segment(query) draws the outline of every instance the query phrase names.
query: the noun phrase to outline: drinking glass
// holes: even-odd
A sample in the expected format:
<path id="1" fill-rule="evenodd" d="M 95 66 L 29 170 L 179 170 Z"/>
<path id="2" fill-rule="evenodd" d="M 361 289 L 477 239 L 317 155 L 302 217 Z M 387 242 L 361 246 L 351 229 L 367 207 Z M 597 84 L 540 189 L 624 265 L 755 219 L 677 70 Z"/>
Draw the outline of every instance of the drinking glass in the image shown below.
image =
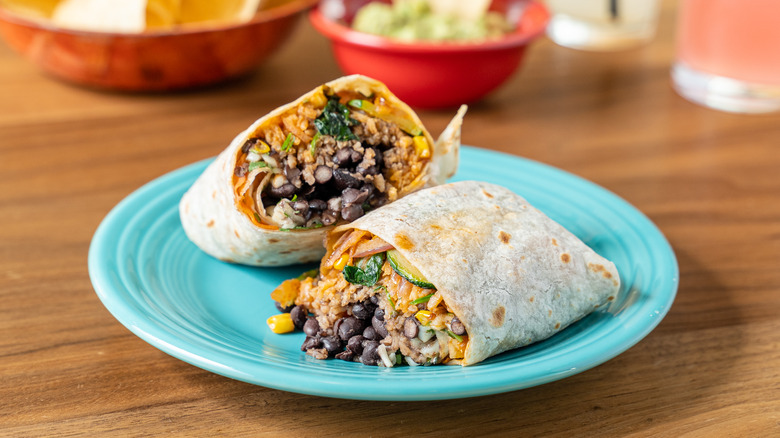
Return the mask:
<path id="1" fill-rule="evenodd" d="M 658 0 L 546 0 L 552 13 L 552 17 L 547 29 L 547 35 L 555 42 L 560 45 L 577 49 L 606 51 L 627 49 L 639 46 L 652 40 L 656 31 L 658 16 Z"/>
<path id="2" fill-rule="evenodd" d="M 688 100 L 709 107 L 730 112 L 747 113 L 760 113 L 780 110 L 780 2 L 773 0 L 683 0 L 679 3 L 677 36 L 676 58 L 671 71 L 673 85 L 677 92 Z"/>

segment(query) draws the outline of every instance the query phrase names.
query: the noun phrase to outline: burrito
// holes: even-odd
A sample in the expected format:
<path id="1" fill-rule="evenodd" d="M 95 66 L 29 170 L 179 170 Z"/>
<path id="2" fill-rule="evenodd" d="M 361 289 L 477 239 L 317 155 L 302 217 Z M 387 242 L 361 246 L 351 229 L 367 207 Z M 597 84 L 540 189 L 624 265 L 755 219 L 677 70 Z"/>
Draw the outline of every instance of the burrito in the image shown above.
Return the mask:
<path id="1" fill-rule="evenodd" d="M 323 239 L 328 229 L 336 225 L 353 221 L 367 212 L 427 186 L 440 184 L 453 175 L 457 167 L 461 125 L 466 108 L 462 107 L 435 143 L 413 110 L 397 98 L 380 82 L 363 76 L 355 75 L 341 78 L 320 86 L 291 103 L 278 108 L 255 122 L 231 142 L 207 168 L 184 195 L 179 206 L 181 221 L 188 238 L 208 254 L 225 261 L 258 266 L 279 266 L 320 260 L 324 252 Z"/>
<path id="2" fill-rule="evenodd" d="M 284 282 L 270 294 L 284 312 L 267 320 L 272 330 L 278 333 L 299 328 L 307 334 L 301 350 L 318 359 L 335 358 L 379 366 L 453 364 L 472 365 L 494 355 L 546 339 L 615 298 L 621 284 L 615 265 L 595 252 L 573 234 L 508 189 L 488 183 L 469 181 L 447 184 L 419 191 L 351 222 L 334 228 L 327 236 L 325 256 L 317 270 Z"/>

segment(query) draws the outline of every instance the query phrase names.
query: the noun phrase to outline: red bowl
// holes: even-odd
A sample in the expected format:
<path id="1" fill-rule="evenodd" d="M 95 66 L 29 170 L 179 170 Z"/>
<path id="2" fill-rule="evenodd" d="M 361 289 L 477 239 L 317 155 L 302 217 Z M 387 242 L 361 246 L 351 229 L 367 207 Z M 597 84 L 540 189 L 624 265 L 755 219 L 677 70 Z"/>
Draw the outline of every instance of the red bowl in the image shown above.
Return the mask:
<path id="1" fill-rule="evenodd" d="M 516 24 L 516 30 L 500 39 L 467 43 L 440 43 L 422 42 L 408 43 L 352 30 L 349 25 L 357 9 L 368 2 L 364 0 L 324 0 L 319 6 L 311 10 L 309 18 L 314 27 L 331 41 L 333 53 L 341 69 L 348 74 L 359 73 L 382 81 L 400 98 L 412 106 L 424 108 L 446 108 L 479 100 L 502 84 L 516 71 L 530 42 L 543 34 L 550 17 L 548 9 L 536 0 L 494 0 L 490 8 L 503 13 Z"/>
<path id="2" fill-rule="evenodd" d="M 104 33 L 63 29 L 44 22 L 24 18 L 0 7 L 0 33 L 9 46 L 54 76 L 77 83 L 94 87 L 130 91 L 157 91 L 190 88 L 211 84 L 244 74 L 261 64 L 286 41 L 304 11 L 316 4 L 318 0 L 282 0 L 275 2 L 273 7 L 261 11 L 249 22 L 218 27 L 185 28 L 168 31 L 156 31 L 137 34 Z"/>

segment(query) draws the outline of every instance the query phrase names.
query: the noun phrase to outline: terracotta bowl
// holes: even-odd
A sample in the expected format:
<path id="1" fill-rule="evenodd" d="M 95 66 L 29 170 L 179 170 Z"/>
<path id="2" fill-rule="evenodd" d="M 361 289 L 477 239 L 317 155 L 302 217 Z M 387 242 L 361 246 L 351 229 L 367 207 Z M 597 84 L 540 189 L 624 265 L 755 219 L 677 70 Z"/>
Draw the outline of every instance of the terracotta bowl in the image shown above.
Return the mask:
<path id="1" fill-rule="evenodd" d="M 303 12 L 317 3 L 317 0 L 281 0 L 273 2 L 273 7 L 259 11 L 251 21 L 242 24 L 133 34 L 120 34 L 67 30 L 43 22 L 30 20 L 0 8 L 0 33 L 8 45 L 47 72 L 62 79 L 93 87 L 131 91 L 158 91 L 191 88 L 216 83 L 248 72 L 262 63 L 287 40 Z"/>
<path id="2" fill-rule="evenodd" d="M 381 80 L 400 98 L 412 106 L 427 108 L 439 108 L 450 107 L 479 100 L 505 82 L 517 69 L 529 44 L 543 33 L 551 15 L 544 5 L 535 0 L 493 0 L 490 9 L 504 13 L 516 25 L 516 29 L 502 38 L 488 41 L 460 43 L 401 42 L 383 37 L 354 31 L 348 26 L 357 10 L 370 1 L 362 0 L 324 0 L 308 14 L 314 27 L 331 41 L 333 53 L 341 69 L 348 74 L 359 73 Z"/>

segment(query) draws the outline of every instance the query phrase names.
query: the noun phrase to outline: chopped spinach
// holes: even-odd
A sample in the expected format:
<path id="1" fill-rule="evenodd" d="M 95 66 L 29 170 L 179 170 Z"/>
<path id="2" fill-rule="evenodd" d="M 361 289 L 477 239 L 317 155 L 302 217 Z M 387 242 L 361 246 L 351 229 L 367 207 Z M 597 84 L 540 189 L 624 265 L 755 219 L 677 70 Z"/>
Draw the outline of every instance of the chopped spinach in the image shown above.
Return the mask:
<path id="1" fill-rule="evenodd" d="M 344 279 L 351 283 L 367 286 L 373 286 L 378 280 L 381 274 L 382 267 L 384 263 L 384 253 L 378 253 L 369 258 L 363 269 L 356 266 L 345 266 L 343 270 Z"/>
<path id="2" fill-rule="evenodd" d="M 337 141 L 356 140 L 357 137 L 349 128 L 359 123 L 350 117 L 349 109 L 338 101 L 338 99 L 330 99 L 320 115 L 315 119 L 314 124 L 320 134 L 334 137 Z"/>

